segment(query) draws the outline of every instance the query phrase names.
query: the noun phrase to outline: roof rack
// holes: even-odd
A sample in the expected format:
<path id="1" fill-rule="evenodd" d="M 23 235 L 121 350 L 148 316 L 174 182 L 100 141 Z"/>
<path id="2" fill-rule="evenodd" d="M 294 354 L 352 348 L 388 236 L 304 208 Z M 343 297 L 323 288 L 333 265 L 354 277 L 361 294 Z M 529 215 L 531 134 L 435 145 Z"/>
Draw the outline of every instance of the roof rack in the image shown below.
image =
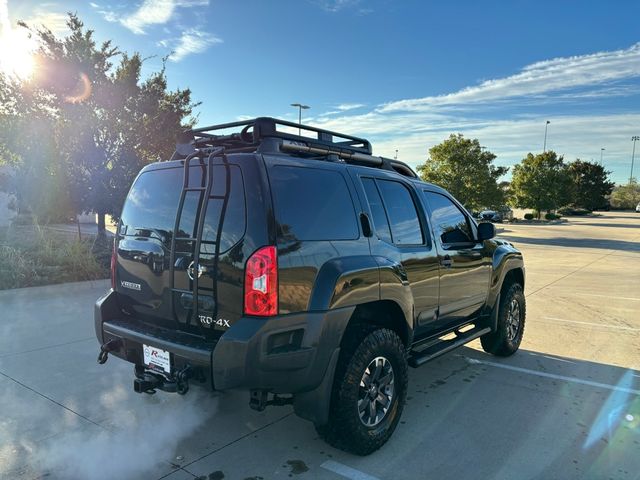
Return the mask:
<path id="1" fill-rule="evenodd" d="M 253 119 L 188 130 L 181 134 L 171 160 L 183 159 L 194 153 L 208 154 L 215 148 L 224 147 L 226 152 L 257 152 L 264 153 L 287 152 L 320 160 L 337 161 L 392 170 L 409 177 L 417 177 L 416 173 L 405 163 L 395 160 L 372 155 L 371 145 L 368 140 L 307 125 L 266 117 L 261 117 Z M 223 134 L 222 131 L 242 126 L 239 132 Z M 298 129 L 298 134 L 291 133 Z"/>

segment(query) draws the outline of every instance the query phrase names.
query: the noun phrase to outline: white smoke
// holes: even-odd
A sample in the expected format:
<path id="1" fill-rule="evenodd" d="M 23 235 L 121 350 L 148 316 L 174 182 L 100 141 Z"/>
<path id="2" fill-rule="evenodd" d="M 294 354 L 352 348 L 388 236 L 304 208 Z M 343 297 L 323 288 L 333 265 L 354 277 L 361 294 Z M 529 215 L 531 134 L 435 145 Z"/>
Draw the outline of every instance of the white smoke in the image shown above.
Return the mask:
<path id="1" fill-rule="evenodd" d="M 160 392 L 153 396 L 135 394 L 121 384 L 92 400 L 98 404 L 92 410 L 100 415 L 99 425 L 92 424 L 69 412 L 55 418 L 45 418 L 44 411 L 31 417 L 33 424 L 56 423 L 57 427 L 49 430 L 52 435 L 40 441 L 26 440 L 23 432 L 17 429 L 19 423 L 24 424 L 24 418 L 13 425 L 0 423 L 0 461 L 16 455 L 28 458 L 29 468 L 13 468 L 7 462 L 4 474 L 18 475 L 27 473 L 41 478 L 54 479 L 111 480 L 115 478 L 145 478 L 150 473 L 167 473 L 171 467 L 170 463 L 187 452 L 179 452 L 180 442 L 196 431 L 199 426 L 204 426 L 215 412 L 217 400 L 213 394 L 194 388 L 185 396 Z M 0 467 L 0 478 L 4 478 L 2 465 Z"/>

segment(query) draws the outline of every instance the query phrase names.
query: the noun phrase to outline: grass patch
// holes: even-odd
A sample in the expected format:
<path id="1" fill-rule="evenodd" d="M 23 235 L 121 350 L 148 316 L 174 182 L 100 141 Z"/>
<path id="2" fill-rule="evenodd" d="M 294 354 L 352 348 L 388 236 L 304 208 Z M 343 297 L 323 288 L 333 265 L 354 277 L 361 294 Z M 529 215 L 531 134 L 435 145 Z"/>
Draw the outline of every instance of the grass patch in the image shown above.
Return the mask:
<path id="1" fill-rule="evenodd" d="M 103 245 L 96 254 L 94 246 L 95 237 L 86 237 L 79 241 L 77 236 L 53 231 L 37 225 L 19 225 L 0 229 L 0 289 L 8 289 L 77 281 L 92 280 L 108 278 L 109 274 L 108 262 L 105 266 Z"/>

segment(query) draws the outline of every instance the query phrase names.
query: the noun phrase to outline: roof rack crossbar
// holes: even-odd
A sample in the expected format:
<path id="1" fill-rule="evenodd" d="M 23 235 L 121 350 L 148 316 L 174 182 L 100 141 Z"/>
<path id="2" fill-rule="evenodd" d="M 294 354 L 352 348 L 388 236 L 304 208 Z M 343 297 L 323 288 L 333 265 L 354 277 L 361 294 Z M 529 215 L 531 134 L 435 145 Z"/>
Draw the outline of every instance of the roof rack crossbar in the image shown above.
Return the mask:
<path id="1" fill-rule="evenodd" d="M 187 130 L 180 135 L 172 160 L 180 160 L 200 150 L 204 153 L 213 148 L 224 147 L 228 153 L 234 152 L 269 151 L 286 151 L 305 154 L 337 157 L 346 162 L 392 170 L 410 177 L 418 177 L 411 168 L 402 162 L 382 157 L 373 156 L 370 142 L 365 139 L 316 127 L 268 117 L 261 117 L 249 120 L 245 120 Z M 222 131 L 237 127 L 242 127 L 241 131 L 230 134 Z M 303 134 L 302 132 L 315 134 L 314 138 Z M 282 131 L 283 126 L 289 131 Z"/>
<path id="2" fill-rule="evenodd" d="M 253 145 L 258 146 L 264 138 L 272 137 L 292 140 L 309 141 L 326 145 L 340 144 L 340 146 L 364 153 L 371 154 L 371 145 L 368 140 L 353 136 L 315 127 L 267 117 L 260 117 L 255 119 L 233 122 L 188 130 L 181 135 L 178 143 L 182 145 L 189 143 L 194 148 L 226 144 L 232 148 L 236 147 L 240 148 Z M 224 134 L 215 134 L 233 127 L 243 127 L 240 133 Z M 298 135 L 284 131 L 282 127 L 301 131 Z M 306 133 L 310 132 L 315 134 L 315 138 L 303 135 L 302 132 Z M 184 155 L 177 148 L 178 155 Z"/>

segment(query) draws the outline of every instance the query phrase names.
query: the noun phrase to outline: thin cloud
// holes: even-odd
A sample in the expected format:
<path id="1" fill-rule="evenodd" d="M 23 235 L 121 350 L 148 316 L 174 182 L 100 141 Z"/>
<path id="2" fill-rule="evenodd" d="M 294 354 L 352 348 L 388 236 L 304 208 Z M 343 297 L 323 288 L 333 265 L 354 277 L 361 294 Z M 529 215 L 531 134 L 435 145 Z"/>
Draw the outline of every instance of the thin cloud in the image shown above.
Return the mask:
<path id="1" fill-rule="evenodd" d="M 325 11 L 334 13 L 349 8 L 353 7 L 361 3 L 361 0 L 317 0 L 313 2 L 319 6 Z"/>
<path id="2" fill-rule="evenodd" d="M 317 116 L 314 123 L 323 128 L 367 138 L 373 143 L 375 154 L 393 157 L 397 148 L 399 158 L 414 167 L 427 159 L 429 148 L 443 141 L 452 133 L 461 133 L 470 138 L 478 138 L 482 145 L 497 154 L 497 165 L 511 166 L 521 161 L 528 152 L 542 152 L 545 120 L 551 120 L 546 146 L 565 156 L 567 162 L 577 158 L 599 161 L 600 147 L 605 147 L 604 166 L 613 172 L 612 180 L 623 183 L 629 176 L 631 147 L 629 138 L 637 133 L 640 117 L 630 106 L 637 103 L 640 95 L 640 42 L 626 49 L 543 61 L 526 66 L 514 75 L 487 81 L 444 95 L 396 101 L 357 111 L 333 109 L 333 113 Z M 617 110 L 613 111 L 609 100 L 616 98 Z"/>
<path id="3" fill-rule="evenodd" d="M 367 104 L 355 103 L 346 103 L 333 106 L 334 110 L 327 111 L 323 113 L 319 114 L 319 117 L 325 117 L 337 114 L 341 114 L 349 111 L 354 110 L 365 107 Z"/>
<path id="4" fill-rule="evenodd" d="M 569 57 L 563 57 L 539 62 L 526 66 L 518 73 L 508 77 L 484 81 L 479 85 L 465 88 L 449 94 L 390 102 L 380 107 L 381 112 L 408 111 L 418 111 L 451 104 L 492 102 L 498 100 L 558 91 L 572 88 L 605 84 L 625 79 L 640 77 L 640 42 L 627 49 Z"/>
<path id="5" fill-rule="evenodd" d="M 55 6 L 50 4 L 44 4 L 39 7 L 31 10 L 31 15 L 23 19 L 26 24 L 37 27 L 44 27 L 48 29 L 52 32 L 58 34 L 66 31 L 67 27 L 66 23 L 68 19 L 67 14 L 48 11 L 46 8 Z M 8 0 L 0 0 L 0 34 L 8 32 L 12 30 L 8 7 Z"/>
<path id="6" fill-rule="evenodd" d="M 423 132 L 395 135 L 390 138 L 373 140 L 375 154 L 389 157 L 393 157 L 398 148 L 398 158 L 414 167 L 426 161 L 429 148 L 442 142 L 452 133 L 461 133 L 468 138 L 478 138 L 483 146 L 497 155 L 496 164 L 504 166 L 512 166 L 516 164 L 530 152 L 538 153 L 542 151 L 544 134 L 544 118 L 528 118 L 508 119 L 497 121 L 462 119 L 458 121 L 451 120 L 443 130 L 441 125 Z M 566 162 L 578 158 L 589 161 L 599 161 L 600 147 L 606 147 L 603 163 L 606 169 L 614 171 L 612 177 L 614 181 L 623 182 L 628 179 L 630 162 L 630 144 L 627 132 L 632 132 L 640 122 L 640 114 L 613 114 L 609 115 L 565 115 L 552 117 L 547 139 L 547 148 L 565 156 Z"/>
<path id="7" fill-rule="evenodd" d="M 168 39 L 160 41 L 159 45 L 166 48 L 172 48 L 172 52 L 168 59 L 174 62 L 178 62 L 190 55 L 204 52 L 211 46 L 222 43 L 224 41 L 213 34 L 194 28 L 192 28 L 182 33 L 180 37 L 176 39 Z"/>
<path id="8" fill-rule="evenodd" d="M 335 106 L 337 107 L 335 108 L 340 111 L 345 111 L 357 109 L 366 106 L 365 104 L 357 103 L 346 103 Z"/>
<path id="9" fill-rule="evenodd" d="M 134 12 L 125 12 L 121 11 L 122 5 L 118 5 L 114 8 L 108 5 L 102 7 L 93 1 L 89 4 L 108 22 L 118 22 L 135 34 L 146 34 L 148 29 L 153 26 L 162 25 L 167 24 L 175 15 L 178 8 L 186 8 L 209 5 L 209 0 L 143 0 L 142 2 Z"/>
<path id="10" fill-rule="evenodd" d="M 173 0 L 145 0 L 134 14 L 120 20 L 121 23 L 135 34 L 144 34 L 147 27 L 151 25 L 164 24 L 168 22 L 174 13 L 177 3 Z"/>
<path id="11" fill-rule="evenodd" d="M 44 10 L 35 10 L 32 16 L 25 19 L 25 24 L 37 26 L 43 26 L 55 34 L 59 34 L 68 31 L 67 21 L 69 19 L 67 14 L 43 11 Z"/>

